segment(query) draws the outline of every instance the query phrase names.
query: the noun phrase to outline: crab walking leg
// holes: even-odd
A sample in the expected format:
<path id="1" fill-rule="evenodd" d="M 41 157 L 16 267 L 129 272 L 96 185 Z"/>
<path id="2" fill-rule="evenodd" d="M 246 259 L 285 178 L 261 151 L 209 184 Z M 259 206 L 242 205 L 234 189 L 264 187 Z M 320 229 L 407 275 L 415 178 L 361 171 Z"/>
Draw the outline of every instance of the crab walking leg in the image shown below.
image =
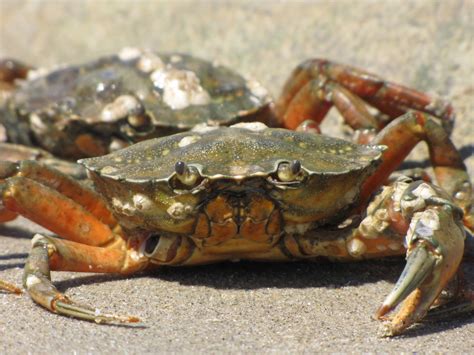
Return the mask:
<path id="1" fill-rule="evenodd" d="M 8 143 L 0 143 L 0 161 L 18 162 L 28 160 L 33 160 L 54 168 L 71 177 L 82 180 L 86 178 L 86 174 L 85 170 L 81 165 L 54 157 L 53 155 L 42 149 L 23 145 Z"/>
<path id="2" fill-rule="evenodd" d="M 397 168 L 416 145 L 421 141 L 425 141 L 428 146 L 430 157 L 438 183 L 453 198 L 457 205 L 463 209 L 466 214 L 465 222 L 472 228 L 472 216 L 469 215 L 472 202 L 472 187 L 465 166 L 459 153 L 446 132 L 431 116 L 416 111 L 412 111 L 405 114 L 392 122 L 376 135 L 372 143 L 389 146 L 382 156 L 382 163 L 363 185 L 361 193 L 361 198 L 366 200 L 370 197 L 371 193 L 384 183 L 393 171 Z"/>
<path id="3" fill-rule="evenodd" d="M 38 193 L 42 191 L 50 191 L 55 190 L 60 196 L 55 195 L 58 200 L 65 201 L 64 196 L 74 201 L 101 221 L 111 227 L 116 226 L 116 221 L 100 196 L 77 181 L 69 176 L 47 166 L 33 161 L 24 161 L 15 163 L 0 161 L 0 188 L 2 188 L 2 178 L 4 181 L 3 186 L 4 194 L 3 201 L 11 199 L 9 196 L 17 196 L 18 200 L 23 200 L 26 208 L 30 204 L 38 203 L 42 200 L 47 203 L 45 196 L 39 195 L 36 199 L 33 195 L 29 196 L 27 191 L 21 191 L 22 185 L 31 186 Z M 27 209 L 34 213 L 34 207 L 32 206 Z M 0 222 L 3 214 L 0 210 Z M 22 181 L 27 178 L 30 182 Z M 38 184 L 31 184 L 35 180 Z M 16 209 L 11 208 L 10 213 Z M 3 213 L 7 215 L 8 209 Z M 6 191 L 6 186 L 9 186 Z"/>
<path id="4" fill-rule="evenodd" d="M 50 270 L 57 270 L 66 271 L 119 273 L 126 274 L 142 269 L 146 266 L 146 259 L 137 257 L 135 248 L 127 249 L 122 238 L 117 238 L 116 243 L 104 248 L 90 246 L 50 237 L 46 237 L 38 234 L 32 239 L 32 250 L 26 262 L 24 276 L 24 286 L 34 301 L 52 312 L 98 323 L 116 324 L 127 323 L 137 323 L 141 321 L 136 317 L 102 314 L 99 310 L 78 304 L 57 290 L 51 281 Z"/>
<path id="5" fill-rule="evenodd" d="M 6 291 L 10 293 L 14 293 L 19 295 L 23 293 L 21 289 L 17 287 L 16 286 L 1 280 L 0 281 L 0 290 Z"/>
<path id="6" fill-rule="evenodd" d="M 408 109 L 414 109 L 431 114 L 441 119 L 446 130 L 451 132 L 454 121 L 454 112 L 450 103 L 415 90 L 393 83 L 384 80 L 377 76 L 355 68 L 320 59 L 314 59 L 303 62 L 295 69 L 285 85 L 276 106 L 277 115 L 282 119 L 287 127 L 294 129 L 304 120 L 310 118 L 306 115 L 312 111 L 322 113 L 314 119 L 322 120 L 324 116 L 323 111 L 327 112 L 334 103 L 341 111 L 341 105 L 350 109 L 345 116 L 350 124 L 350 118 L 365 117 L 365 109 L 360 109 L 360 104 L 364 101 L 375 107 L 393 119 L 401 115 Z M 301 96 L 306 96 L 310 101 L 302 104 L 307 108 L 313 106 L 309 111 L 298 106 L 303 102 Z M 386 124 L 374 117 L 378 125 Z M 300 95 L 300 91 L 304 93 L 314 91 L 312 95 L 304 94 Z M 313 90 L 319 86 L 319 90 Z M 353 99 L 357 96 L 361 99 Z M 347 92 L 353 93 L 348 96 Z"/>
<path id="7" fill-rule="evenodd" d="M 0 190 L 4 206 L 9 210 L 22 215 L 61 236 L 69 240 L 96 246 L 103 245 L 113 240 L 114 236 L 111 228 L 76 202 L 57 192 L 48 187 L 27 178 L 21 177 L 12 177 L 7 180 Z"/>
<path id="8" fill-rule="evenodd" d="M 34 68 L 30 66 L 16 60 L 12 59 L 0 59 L 0 83 L 6 83 L 13 84 L 16 79 L 25 79 L 29 71 Z"/>
<path id="9" fill-rule="evenodd" d="M 286 128 L 294 129 L 301 124 L 302 120 L 307 119 L 311 119 L 319 125 L 333 104 L 336 107 L 343 117 L 348 125 L 354 129 L 369 128 L 381 128 L 383 124 L 378 122 L 374 116 L 370 114 L 366 107 L 366 105 L 361 99 L 339 84 L 331 82 L 321 82 L 316 79 L 305 84 L 298 93 L 294 96 L 282 118 L 284 124 Z"/>

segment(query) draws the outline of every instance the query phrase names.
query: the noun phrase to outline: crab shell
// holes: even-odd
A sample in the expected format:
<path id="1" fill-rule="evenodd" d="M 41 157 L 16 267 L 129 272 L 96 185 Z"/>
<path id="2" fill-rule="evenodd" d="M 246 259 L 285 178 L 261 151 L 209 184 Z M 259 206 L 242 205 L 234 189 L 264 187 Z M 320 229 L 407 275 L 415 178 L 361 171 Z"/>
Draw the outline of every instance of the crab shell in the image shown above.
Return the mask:
<path id="1" fill-rule="evenodd" d="M 248 80 L 226 67 L 187 55 L 174 53 L 163 54 L 132 48 L 126 48 L 117 55 L 108 56 L 86 64 L 55 69 L 45 73 L 40 70 L 29 72 L 29 80 L 23 82 L 6 105 L 1 123 L 6 126 L 10 142 L 30 145 L 38 145 L 58 156 L 77 159 L 82 157 L 103 155 L 114 149 L 113 140 L 118 140 L 117 148 L 123 147 L 126 142 L 134 142 L 188 130 L 199 124 L 205 124 L 213 126 L 230 125 L 238 122 L 256 120 L 253 116 L 268 106 L 270 99 L 265 89 L 253 80 Z"/>
<path id="2" fill-rule="evenodd" d="M 139 143 L 108 155 L 79 161 L 87 168 L 99 192 L 103 194 L 120 223 L 131 234 L 138 231 L 163 235 L 188 235 L 203 246 L 222 244 L 231 239 L 242 239 L 256 243 L 273 244 L 284 231 L 302 232 L 317 225 L 337 221 L 344 217 L 344 212 L 356 202 L 362 182 L 372 172 L 379 162 L 383 147 L 356 145 L 342 140 L 315 134 L 268 128 L 260 122 L 221 128 L 187 132 Z M 302 164 L 293 181 L 279 181 L 278 167 L 296 160 Z M 177 162 L 183 162 L 198 176 L 189 187 L 181 182 L 175 167 Z M 239 240 L 240 246 L 246 242 Z"/>

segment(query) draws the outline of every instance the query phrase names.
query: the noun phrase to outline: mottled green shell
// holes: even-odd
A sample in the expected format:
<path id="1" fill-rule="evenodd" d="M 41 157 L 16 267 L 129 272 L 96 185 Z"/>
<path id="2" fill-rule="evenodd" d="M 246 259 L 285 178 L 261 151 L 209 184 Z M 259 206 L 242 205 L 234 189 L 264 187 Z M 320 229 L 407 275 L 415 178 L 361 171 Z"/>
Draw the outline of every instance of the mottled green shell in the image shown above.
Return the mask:
<path id="1" fill-rule="evenodd" d="M 87 169 L 94 171 L 102 177 L 140 183 L 166 181 L 174 174 L 175 162 L 182 161 L 197 168 L 202 176 L 212 179 L 227 178 L 241 179 L 251 177 L 268 175 L 275 172 L 280 162 L 299 160 L 304 170 L 310 175 L 342 175 L 358 171 L 362 172 L 374 168 L 380 159 L 381 147 L 357 145 L 343 140 L 315 134 L 268 128 L 258 123 L 198 131 L 192 131 L 142 142 L 105 156 L 81 160 Z M 242 128 L 247 126 L 253 129 Z"/>
<path id="2" fill-rule="evenodd" d="M 105 156 L 80 160 L 89 171 L 97 189 L 106 199 L 122 225 L 129 229 L 145 230 L 154 232 L 163 231 L 182 234 L 192 233 L 198 215 L 202 207 L 213 194 L 225 191 L 238 191 L 246 196 L 262 193 L 271 197 L 280 210 L 283 220 L 288 224 L 325 223 L 332 220 L 339 221 L 358 198 L 361 184 L 376 167 L 380 159 L 382 147 L 361 146 L 325 136 L 279 129 L 271 129 L 260 123 L 249 123 L 226 127 L 181 133 L 171 136 L 145 141 Z M 197 185 L 184 188 L 176 184 L 175 165 L 179 160 L 198 170 L 203 179 L 195 181 Z M 301 161 L 301 179 L 293 182 L 280 182 L 278 175 L 279 163 Z"/>
<path id="3" fill-rule="evenodd" d="M 45 76 L 26 82 L 15 95 L 15 106 L 23 116 L 35 112 L 44 112 L 49 111 L 64 118 L 87 119 L 91 125 L 101 123 L 100 115 L 105 105 L 109 104 L 122 95 L 133 95 L 140 99 L 141 103 L 155 126 L 182 130 L 189 129 L 200 123 L 206 123 L 212 125 L 228 125 L 239 121 L 239 117 L 254 113 L 268 103 L 269 99 L 261 88 L 257 90 L 248 83 L 253 84 L 235 72 L 223 66 L 187 55 L 174 53 L 166 54 L 152 54 L 159 58 L 167 69 L 171 68 L 191 72 L 197 76 L 203 89 L 209 93 L 210 99 L 207 104 L 195 105 L 191 104 L 184 108 L 174 109 L 164 101 L 162 88 L 157 87 L 151 78 L 152 70 L 141 70 L 139 63 L 142 56 L 137 51 L 136 55 L 115 55 L 102 58 L 87 64 L 54 70 Z"/>

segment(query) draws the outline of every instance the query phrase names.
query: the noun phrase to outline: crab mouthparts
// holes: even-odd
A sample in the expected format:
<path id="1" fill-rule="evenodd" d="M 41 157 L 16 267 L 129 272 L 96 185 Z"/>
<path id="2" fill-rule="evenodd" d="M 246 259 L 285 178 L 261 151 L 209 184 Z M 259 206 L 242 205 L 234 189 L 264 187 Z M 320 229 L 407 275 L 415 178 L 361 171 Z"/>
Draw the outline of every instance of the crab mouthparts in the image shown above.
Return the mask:
<path id="1" fill-rule="evenodd" d="M 274 238 L 274 236 L 280 234 L 281 218 L 276 205 L 272 200 L 261 191 L 245 191 L 242 187 L 236 187 L 231 190 L 221 191 L 207 201 L 198 217 L 198 221 L 195 230 L 194 237 L 201 239 L 208 244 L 220 243 L 230 239 L 239 238 L 261 242 L 268 242 Z"/>

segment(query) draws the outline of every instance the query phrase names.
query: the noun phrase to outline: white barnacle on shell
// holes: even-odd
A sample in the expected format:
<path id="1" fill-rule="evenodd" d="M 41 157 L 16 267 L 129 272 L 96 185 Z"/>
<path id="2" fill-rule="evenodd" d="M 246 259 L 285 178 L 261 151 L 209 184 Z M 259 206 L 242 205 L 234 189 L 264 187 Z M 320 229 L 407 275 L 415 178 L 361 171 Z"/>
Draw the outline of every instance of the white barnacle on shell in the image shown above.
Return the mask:
<path id="1" fill-rule="evenodd" d="M 40 67 L 40 68 L 29 70 L 27 73 L 27 80 L 30 81 L 35 80 L 39 78 L 43 77 L 47 75 L 51 72 L 51 69 L 49 68 Z"/>
<path id="2" fill-rule="evenodd" d="M 268 128 L 268 126 L 261 122 L 242 122 L 229 126 L 233 128 L 238 128 L 245 129 L 256 132 L 262 131 Z"/>
<path id="3" fill-rule="evenodd" d="M 202 133 L 200 134 L 205 133 L 215 130 L 219 128 L 218 126 L 211 126 L 205 123 L 201 123 L 196 125 L 191 129 L 191 132 Z"/>
<path id="4" fill-rule="evenodd" d="M 159 56 L 152 52 L 144 52 L 140 57 L 136 65 L 139 70 L 145 73 L 150 73 L 154 71 L 163 69 L 165 66 L 164 62 L 162 60 Z"/>
<path id="5" fill-rule="evenodd" d="M 178 220 L 185 219 L 191 211 L 191 206 L 183 204 L 184 203 L 179 202 L 175 202 L 167 209 L 167 213 L 173 218 Z"/>
<path id="6" fill-rule="evenodd" d="M 142 52 L 139 48 L 133 47 L 124 47 L 118 54 L 119 59 L 123 61 L 127 61 L 136 59 L 136 58 L 140 57 L 140 56 Z"/>
<path id="7" fill-rule="evenodd" d="M 188 136 L 184 137 L 178 142 L 178 146 L 182 148 L 183 147 L 187 146 L 201 139 L 201 137 L 196 135 L 191 135 L 193 136 Z"/>
<path id="8" fill-rule="evenodd" d="M 393 193 L 391 197 L 391 198 L 393 202 L 394 210 L 398 212 L 399 211 L 401 210 L 401 199 L 403 194 L 408 187 L 408 183 L 404 181 L 397 181 L 394 185 L 393 189 Z"/>
<path id="9" fill-rule="evenodd" d="M 406 245 L 410 246 L 416 236 L 424 237 L 428 237 L 433 236 L 434 232 L 435 231 L 440 229 L 440 221 L 438 216 L 435 211 L 429 209 L 422 212 L 415 212 L 410 223 L 406 237 Z"/>
<path id="10" fill-rule="evenodd" d="M 353 256 L 357 257 L 363 255 L 367 249 L 367 247 L 364 242 L 357 238 L 353 238 L 347 242 L 347 249 L 349 253 Z"/>
<path id="11" fill-rule="evenodd" d="M 43 121 L 39 115 L 35 113 L 31 113 L 29 116 L 30 123 L 32 130 L 36 132 L 38 134 L 47 133 L 47 132 L 49 128 L 48 127 Z"/>
<path id="12" fill-rule="evenodd" d="M 170 57 L 170 61 L 173 63 L 178 63 L 182 61 L 183 60 L 182 56 L 175 54 Z"/>
<path id="13" fill-rule="evenodd" d="M 200 84 L 200 80 L 194 72 L 187 70 L 181 70 L 171 67 L 168 67 L 156 70 L 151 73 L 150 78 L 152 80 L 155 87 L 163 90 L 163 102 L 175 110 L 183 109 L 191 105 L 205 105 L 210 103 L 210 95 Z"/>
<path id="14" fill-rule="evenodd" d="M 434 231 L 435 230 L 439 230 L 440 228 L 440 222 L 438 214 L 434 210 L 428 209 L 424 211 L 423 211 L 419 219 L 420 223 Z"/>
<path id="15" fill-rule="evenodd" d="M 427 199 L 431 197 L 436 196 L 436 192 L 435 191 L 431 186 L 426 183 L 421 183 L 419 186 L 412 191 L 412 194 L 423 199 Z"/>
<path id="16" fill-rule="evenodd" d="M 154 203 L 152 199 L 145 195 L 144 194 L 136 193 L 132 198 L 134 206 L 139 210 L 144 210 L 151 209 L 154 205 Z"/>
<path id="17" fill-rule="evenodd" d="M 112 103 L 106 105 L 103 109 L 100 115 L 101 121 L 106 122 L 113 122 L 125 118 L 130 115 L 138 114 L 142 111 L 143 107 L 141 103 L 135 96 L 131 95 L 121 95 L 115 99 Z"/>

